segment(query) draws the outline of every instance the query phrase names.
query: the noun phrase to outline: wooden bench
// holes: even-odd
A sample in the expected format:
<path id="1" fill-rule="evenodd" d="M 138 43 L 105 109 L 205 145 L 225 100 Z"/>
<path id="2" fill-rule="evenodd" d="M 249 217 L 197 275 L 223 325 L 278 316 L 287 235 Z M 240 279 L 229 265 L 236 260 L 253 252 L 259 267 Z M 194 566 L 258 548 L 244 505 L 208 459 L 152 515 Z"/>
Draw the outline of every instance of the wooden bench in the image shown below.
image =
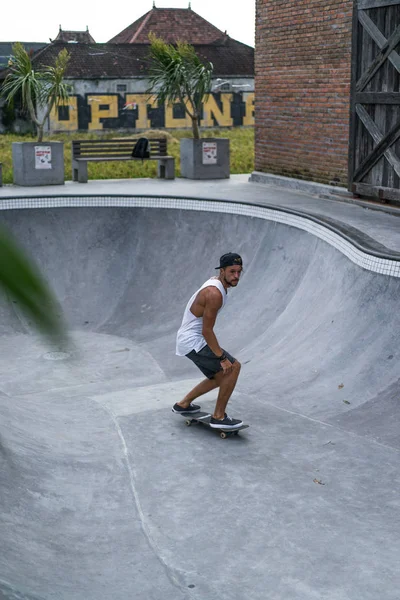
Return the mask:
<path id="1" fill-rule="evenodd" d="M 131 156 L 134 146 L 139 138 L 119 138 L 121 139 L 101 140 L 76 140 L 72 141 L 72 180 L 83 183 L 88 183 L 88 162 L 111 161 L 142 160 Z M 164 137 L 155 139 L 149 139 L 150 145 L 150 157 L 144 160 L 158 160 L 158 177 L 166 179 L 175 179 L 175 158 L 167 155 L 167 141 Z"/>

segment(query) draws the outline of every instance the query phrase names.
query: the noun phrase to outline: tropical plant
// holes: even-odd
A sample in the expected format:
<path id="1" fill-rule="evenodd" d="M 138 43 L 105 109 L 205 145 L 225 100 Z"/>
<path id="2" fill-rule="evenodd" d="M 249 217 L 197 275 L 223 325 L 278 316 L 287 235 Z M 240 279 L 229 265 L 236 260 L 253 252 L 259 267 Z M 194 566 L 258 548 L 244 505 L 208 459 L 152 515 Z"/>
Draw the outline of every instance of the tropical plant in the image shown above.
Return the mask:
<path id="1" fill-rule="evenodd" d="M 8 62 L 8 73 L 4 81 L 0 94 L 5 97 L 7 104 L 11 104 L 17 96 L 21 98 L 23 108 L 27 110 L 31 119 L 37 128 L 38 142 L 42 142 L 45 123 L 53 107 L 68 102 L 70 87 L 63 80 L 70 56 L 66 49 L 61 50 L 55 60 L 54 66 L 45 66 L 38 70 L 34 69 L 31 58 L 22 44 L 18 42 L 12 46 L 13 53 Z"/>
<path id="2" fill-rule="evenodd" d="M 46 336 L 59 345 L 65 345 L 67 341 L 64 324 L 60 314 L 60 309 L 51 290 L 33 263 L 4 229 L 0 229 L 0 285 L 11 298 L 27 315 L 38 329 Z"/>
<path id="3" fill-rule="evenodd" d="M 203 63 L 198 56 L 193 46 L 183 42 L 177 42 L 176 46 L 165 42 L 154 34 L 150 34 L 150 57 L 151 61 L 150 72 L 150 84 L 147 92 L 154 95 L 161 104 L 168 104 L 181 103 L 192 122 L 193 138 L 200 139 L 199 123 L 203 101 L 206 101 L 210 92 L 213 66 L 210 62 Z"/>

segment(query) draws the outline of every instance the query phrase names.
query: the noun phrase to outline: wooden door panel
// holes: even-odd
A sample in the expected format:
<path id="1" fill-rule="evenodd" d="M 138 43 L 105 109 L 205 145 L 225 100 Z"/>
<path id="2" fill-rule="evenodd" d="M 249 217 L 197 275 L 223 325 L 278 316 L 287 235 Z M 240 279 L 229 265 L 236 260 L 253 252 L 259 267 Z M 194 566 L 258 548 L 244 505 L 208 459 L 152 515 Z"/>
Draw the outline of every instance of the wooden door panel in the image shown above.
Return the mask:
<path id="1" fill-rule="evenodd" d="M 400 179 L 400 0 L 355 0 L 353 23 L 352 71 L 350 133 L 349 162 L 349 188 L 353 192 L 389 200 L 400 199 L 399 183 Z"/>

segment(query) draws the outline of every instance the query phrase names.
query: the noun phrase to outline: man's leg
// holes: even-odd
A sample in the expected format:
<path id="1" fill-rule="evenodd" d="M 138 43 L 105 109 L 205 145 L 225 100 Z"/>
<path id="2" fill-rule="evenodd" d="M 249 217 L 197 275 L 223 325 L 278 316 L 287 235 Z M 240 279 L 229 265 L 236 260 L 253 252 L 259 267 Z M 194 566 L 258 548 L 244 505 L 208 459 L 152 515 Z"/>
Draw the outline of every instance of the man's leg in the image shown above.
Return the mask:
<path id="1" fill-rule="evenodd" d="M 200 396 L 205 394 L 214 389 L 220 385 L 217 381 L 216 376 L 211 379 L 206 379 L 202 381 L 185 396 L 183 400 L 177 403 L 180 406 L 187 409 L 191 402 Z"/>
<path id="2" fill-rule="evenodd" d="M 219 392 L 214 412 L 213 417 L 220 420 L 224 418 L 226 407 L 234 389 L 241 369 L 241 364 L 236 360 L 232 366 L 232 371 L 228 374 L 224 374 L 222 370 L 216 374 L 213 379 L 216 383 L 215 387 L 219 386 Z"/>

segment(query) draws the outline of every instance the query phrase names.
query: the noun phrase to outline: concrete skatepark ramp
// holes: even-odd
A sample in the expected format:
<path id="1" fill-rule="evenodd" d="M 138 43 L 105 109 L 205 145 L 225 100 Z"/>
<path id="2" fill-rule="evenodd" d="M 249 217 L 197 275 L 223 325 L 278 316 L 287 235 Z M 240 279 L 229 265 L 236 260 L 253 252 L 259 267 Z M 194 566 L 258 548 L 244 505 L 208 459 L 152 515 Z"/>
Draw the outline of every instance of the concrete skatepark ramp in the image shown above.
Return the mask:
<path id="1" fill-rule="evenodd" d="M 35 259 L 57 294 L 71 329 L 72 345 L 68 352 L 46 346 L 14 303 L 4 298 L 0 308 L 0 507 L 0 598 L 24 600 L 184 600 L 360 600 L 399 600 L 399 409 L 398 400 L 400 317 L 398 307 L 400 278 L 377 273 L 371 257 L 368 271 L 349 259 L 345 245 L 339 250 L 312 231 L 254 216 L 193 209 L 182 201 L 169 209 L 157 207 L 82 206 L 1 211 L 0 218 Z M 241 436 L 224 441 L 203 427 L 185 428 L 184 420 L 169 410 L 201 377 L 191 362 L 174 354 L 175 337 L 188 297 L 211 275 L 221 253 L 238 251 L 244 258 L 244 276 L 218 320 L 216 331 L 221 343 L 244 365 L 228 411 L 251 425 Z M 212 410 L 215 392 L 200 401 L 204 410 Z"/>

